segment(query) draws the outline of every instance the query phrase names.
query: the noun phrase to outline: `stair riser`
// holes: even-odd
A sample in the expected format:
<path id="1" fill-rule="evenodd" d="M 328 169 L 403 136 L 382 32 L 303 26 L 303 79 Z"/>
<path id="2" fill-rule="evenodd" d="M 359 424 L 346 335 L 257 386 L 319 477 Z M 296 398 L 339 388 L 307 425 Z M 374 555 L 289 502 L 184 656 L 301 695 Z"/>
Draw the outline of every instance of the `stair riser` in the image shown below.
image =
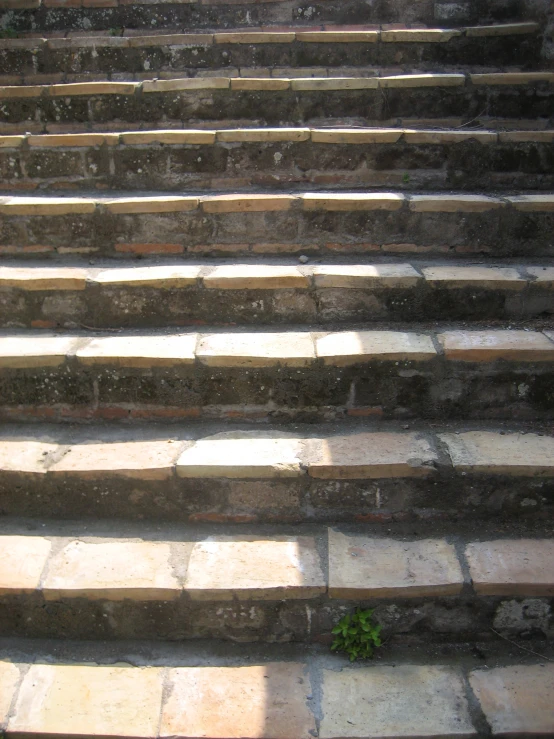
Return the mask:
<path id="1" fill-rule="evenodd" d="M 204 212 L 150 213 L 121 215 L 105 212 L 59 216 L 4 216 L 0 218 L 0 255 L 40 257 L 72 254 L 102 256 L 167 255 L 186 254 L 197 257 L 204 255 L 216 256 L 313 254 L 338 256 L 347 254 L 378 253 L 395 255 L 443 254 L 483 254 L 500 257 L 521 256 L 528 258 L 554 255 L 554 212 L 523 212 L 505 208 L 482 213 L 458 212 L 417 213 L 405 207 L 396 211 L 342 212 L 289 210 L 280 212 L 264 212 L 211 214 Z"/>
<path id="2" fill-rule="evenodd" d="M 508 362 L 453 362 L 439 358 L 428 362 L 369 362 L 350 367 L 278 368 L 259 369 L 246 366 L 235 368 L 202 367 L 130 369 L 98 365 L 88 367 L 68 361 L 65 365 L 43 369 L 3 370 L 0 374 L 1 397 L 0 418 L 7 420 L 39 421 L 44 419 L 73 421 L 112 418 L 126 419 L 139 416 L 147 420 L 197 418 L 236 418 L 282 422 L 293 420 L 313 422 L 359 415 L 377 416 L 391 419 L 408 417 L 465 419 L 478 418 L 554 418 L 554 371 L 550 363 Z"/>
<path id="3" fill-rule="evenodd" d="M 308 141 L 299 142 L 198 145 L 103 146 L 46 148 L 25 146 L 18 149 L 0 149 L 0 188 L 26 191 L 46 187 L 61 189 L 93 188 L 179 190 L 186 188 L 228 188 L 270 187 L 275 190 L 311 185 L 319 189 L 387 186 L 406 190 L 422 188 L 467 190 L 488 188 L 554 189 L 554 143 L 483 144 L 475 141 L 442 145 L 401 143 L 391 144 L 320 144 Z"/>
<path id="4" fill-rule="evenodd" d="M 403 598 L 344 601 L 325 597 L 305 600 L 261 601 L 222 601 L 212 600 L 192 602 L 184 597 L 171 601 L 113 601 L 64 598 L 52 601 L 43 599 L 39 593 L 25 596 L 0 597 L 0 634 L 4 637 L 75 639 L 157 639 L 178 640 L 200 638 L 212 638 L 244 642 L 321 642 L 330 645 L 332 628 L 345 613 L 351 613 L 354 606 L 374 608 L 374 621 L 383 624 L 383 638 L 412 644 L 436 642 L 491 640 L 491 628 L 501 626 L 503 633 L 515 637 L 553 638 L 554 628 L 548 616 L 554 600 L 546 598 L 510 598 L 475 596 L 454 596 L 439 598 Z M 508 613 L 513 614 L 508 624 L 504 623 Z"/>
<path id="5" fill-rule="evenodd" d="M 154 287 L 113 288 L 88 285 L 84 291 L 26 291 L 14 289 L 0 289 L 0 327 L 50 328 L 86 326 L 104 328 L 127 327 L 147 327 L 248 324 L 256 325 L 302 323 L 334 324 L 352 321 L 383 321 L 516 320 L 554 314 L 554 291 L 533 285 L 521 291 L 469 287 L 436 289 L 425 286 L 409 289 L 348 289 L 340 288 L 308 289 L 226 290 L 190 288 L 161 290 Z"/>
<path id="6" fill-rule="evenodd" d="M 107 124 L 116 121 L 153 127 L 172 124 L 189 125 L 194 121 L 239 123 L 249 120 L 275 125 L 293 125 L 325 119 L 343 120 L 347 118 L 362 120 L 368 125 L 378 125 L 384 121 L 399 119 L 456 117 L 466 121 L 485 116 L 495 118 L 552 119 L 554 107 L 554 86 L 544 82 L 521 85 L 438 87 L 310 91 L 240 91 L 209 89 L 190 91 L 153 92 L 131 95 L 116 94 L 49 98 L 8 98 L 3 101 L 4 121 L 0 130 L 14 132 L 14 124 L 21 134 L 38 126 L 72 124 L 73 130 L 95 124 Z"/>
<path id="7" fill-rule="evenodd" d="M 397 67 L 402 64 L 435 65 L 482 65 L 495 67 L 513 64 L 514 43 L 518 49 L 518 66 L 528 68 L 541 67 L 541 38 L 535 35 L 525 35 L 478 38 L 455 38 L 443 43 L 403 43 L 399 42 L 351 43 L 305 43 L 298 41 L 289 43 L 188 45 L 184 46 L 164 45 L 124 49 L 113 46 L 79 47 L 77 40 L 73 48 L 65 50 L 44 48 L 33 51 L 26 49 L 0 51 L 2 74 L 22 76 L 32 85 L 34 75 L 53 74 L 58 80 L 78 74 L 109 76 L 118 80 L 126 73 L 141 79 L 148 73 L 177 71 L 234 68 L 313 67 L 326 68 L 339 66 L 352 67 L 368 65 L 384 65 Z"/>
<path id="8" fill-rule="evenodd" d="M 497 520 L 500 515 L 506 519 L 541 520 L 551 515 L 554 508 L 554 479 L 464 473 L 460 474 L 447 467 L 440 467 L 425 478 L 405 477 L 354 480 L 301 478 L 267 479 L 178 478 L 174 476 L 161 480 L 115 477 L 105 473 L 32 475 L 5 471 L 0 472 L 1 511 L 3 515 L 44 517 L 66 519 L 89 518 L 123 518 L 142 521 L 202 522 L 229 525 L 256 522 L 262 523 L 339 522 L 378 523 L 454 520 Z"/>
<path id="9" fill-rule="evenodd" d="M 68 29 L 83 30 L 99 30 L 124 27 L 143 28 L 174 26 L 181 28 L 231 28 L 241 26 L 259 26 L 274 23 L 304 23 L 310 26 L 328 21 L 339 24 L 409 22 L 420 22 L 432 26 L 442 20 L 454 26 L 483 19 L 487 22 L 504 22 L 521 19 L 540 18 L 548 12 L 548 2 L 507 2 L 473 0 L 460 2 L 433 2 L 429 0 L 416 4 L 402 0 L 390 2 L 363 2 L 359 0 L 313 0 L 308 3 L 290 2 L 199 5 L 199 3 L 187 4 L 126 5 L 102 8 L 63 8 L 63 2 L 35 10 L 20 10 L 4 11 L 11 27 L 19 31 Z"/>

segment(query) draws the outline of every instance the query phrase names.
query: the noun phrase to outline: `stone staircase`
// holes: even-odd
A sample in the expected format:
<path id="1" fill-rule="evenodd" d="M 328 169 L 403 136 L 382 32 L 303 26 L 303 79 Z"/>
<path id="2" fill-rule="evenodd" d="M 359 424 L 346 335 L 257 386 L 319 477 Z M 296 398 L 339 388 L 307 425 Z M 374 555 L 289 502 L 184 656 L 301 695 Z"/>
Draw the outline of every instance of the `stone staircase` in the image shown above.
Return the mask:
<path id="1" fill-rule="evenodd" d="M 354 0 L 165 0 L 0 0 L 0 647 L 0 734 L 8 739 L 67 737 L 118 739 L 369 739 L 554 736 L 554 526 L 554 67 L 553 18 L 546 1 Z M 329 650 L 333 625 L 357 607 L 372 608 L 385 643 L 372 662 L 353 663 Z"/>

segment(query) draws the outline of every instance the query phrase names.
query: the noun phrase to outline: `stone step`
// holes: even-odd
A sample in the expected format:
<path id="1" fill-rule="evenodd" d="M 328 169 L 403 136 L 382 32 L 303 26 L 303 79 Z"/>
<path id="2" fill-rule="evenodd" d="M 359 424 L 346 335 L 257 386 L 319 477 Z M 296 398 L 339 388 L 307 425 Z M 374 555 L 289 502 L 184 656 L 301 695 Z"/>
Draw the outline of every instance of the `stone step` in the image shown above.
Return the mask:
<path id="1" fill-rule="evenodd" d="M 509 538 L 480 541 L 438 536 L 407 537 L 319 528 L 300 533 L 297 526 L 271 534 L 251 529 L 236 535 L 207 535 L 201 531 L 185 529 L 167 531 L 135 526 L 131 537 L 115 535 L 97 524 L 67 526 L 62 535 L 52 533 L 44 523 L 38 535 L 12 525 L 0 533 L 0 620 L 3 637 L 115 639 L 158 639 L 221 638 L 245 641 L 327 641 L 334 624 L 347 612 L 371 606 L 387 640 L 409 634 L 413 642 L 454 641 L 487 639 L 492 628 L 499 627 L 501 635 L 522 636 L 532 625 L 516 615 L 522 598 L 536 613 L 548 614 L 550 597 L 554 596 L 553 539 Z M 439 635 L 434 633 L 446 606 L 450 614 Z M 549 637 L 548 618 L 542 620 L 542 637 Z M 423 610 L 426 623 L 414 616 Z"/>
<path id="2" fill-rule="evenodd" d="M 308 123 L 327 118 L 363 117 L 367 125 L 378 125 L 387 119 L 461 117 L 466 123 L 478 116 L 521 118 L 525 120 L 552 119 L 554 92 L 554 71 L 527 72 L 394 74 L 381 76 L 269 78 L 219 76 L 150 80 L 142 82 L 90 82 L 44 85 L 16 85 L 0 87 L 3 116 L 0 133 L 37 132 L 52 124 L 76 124 L 81 127 L 118 122 L 181 127 L 199 122 L 236 121 L 266 122 L 271 125 Z"/>
<path id="3" fill-rule="evenodd" d="M 410 323 L 407 331 L 375 330 L 309 331 L 286 328 L 251 332 L 205 329 L 200 333 L 130 333 L 86 334 L 12 333 L 0 335 L 1 420 L 36 421 L 46 418 L 68 421 L 115 418 L 128 419 L 139 417 L 147 420 L 195 418 L 320 421 L 361 415 L 388 418 L 499 418 L 550 419 L 554 417 L 554 332 L 525 329 L 464 329 L 443 326 L 432 332 Z"/>
<path id="4" fill-rule="evenodd" d="M 305 521 L 378 523 L 477 520 L 548 521 L 554 502 L 554 437 L 533 426 L 438 425 L 355 422 L 351 419 L 336 425 L 303 425 L 258 428 L 210 426 L 193 422 L 161 428 L 152 425 L 71 427 L 44 423 L 40 427 L 4 425 L 0 437 L 0 487 L 3 515 L 60 518 L 123 518 L 152 521 L 236 523 L 299 522 Z"/>
<path id="5" fill-rule="evenodd" d="M 390 186 L 407 190 L 427 188 L 440 189 L 511 188 L 554 189 L 554 130 L 509 131 L 452 129 L 446 130 L 394 128 L 298 128 L 257 128 L 138 131 L 47 135 L 0 136 L 0 188 L 17 190 L 93 188 L 179 190 L 185 188 L 205 189 L 267 187 L 277 190 L 311 186 L 321 188 Z"/>
<path id="6" fill-rule="evenodd" d="M 405 194 L 400 192 L 311 192 L 282 193 L 160 194 L 131 193 L 88 197 L 0 196 L 0 255 L 45 257 L 59 255 L 129 256 L 186 254 L 190 256 L 278 254 L 329 255 L 380 252 L 384 254 L 485 254 L 491 256 L 537 258 L 554 255 L 551 233 L 554 194 L 485 195 L 448 193 Z"/>
<path id="7" fill-rule="evenodd" d="M 334 24 L 407 22 L 433 26 L 441 22 L 456 26 L 471 23 L 484 23 L 527 20 L 532 19 L 543 21 L 549 10 L 547 2 L 524 2 L 508 6 L 489 0 L 477 4 L 466 0 L 456 3 L 440 0 L 415 6 L 403 0 L 392 0 L 385 5 L 364 2 L 360 0 L 343 0 L 339 3 L 326 0 L 315 0 L 310 6 L 275 0 L 260 3 L 255 0 L 200 0 L 184 3 L 173 0 L 153 3 L 142 0 L 131 3 L 120 0 L 74 0 L 69 7 L 66 0 L 2 0 L 0 21 L 13 32 L 37 30 L 98 30 L 102 29 L 178 27 L 182 29 L 252 27 L 268 24 L 299 23 L 311 28 L 316 24 L 330 22 Z"/>
<path id="8" fill-rule="evenodd" d="M 216 649 L 171 643 L 111 645 L 35 641 L 34 648 L 25 640 L 11 640 L 2 651 L 0 682 L 4 687 L 0 716 L 6 737 L 68 735 L 87 737 L 132 735 L 140 739 L 170 736 L 220 738 L 236 735 L 248 739 L 300 737 L 390 739 L 392 727 L 397 737 L 416 739 L 433 736 L 454 739 L 465 737 L 548 736 L 552 731 L 551 705 L 554 695 L 554 668 L 536 656 L 485 648 L 490 656 L 485 665 L 469 652 L 456 660 L 455 650 L 443 650 L 438 658 L 422 651 L 385 648 L 375 661 L 349 666 L 343 656 L 330 656 L 324 648 L 307 650 L 298 645 L 250 645 L 248 660 L 232 645 L 223 654 Z"/>
<path id="9" fill-rule="evenodd" d="M 289 30 L 261 28 L 257 30 L 237 29 L 223 32 L 183 33 L 178 29 L 165 29 L 161 32 L 122 30 L 116 35 L 93 35 L 76 32 L 47 37 L 35 36 L 0 39 L 0 53 L 3 59 L 2 75 L 14 77 L 14 83 L 40 84 L 51 74 L 56 82 L 82 81 L 71 77 L 98 75 L 111 80 L 123 73 L 145 78 L 182 70 L 238 69 L 266 67 L 267 77 L 275 67 L 322 67 L 378 65 L 434 65 L 438 64 L 505 65 L 524 64 L 528 67 L 541 65 L 541 42 L 538 23 L 532 21 L 454 29 L 446 28 L 405 29 L 382 27 L 322 26 L 321 30 L 306 30 L 301 26 L 291 26 Z"/>
<path id="10" fill-rule="evenodd" d="M 59 264 L 45 267 L 38 263 L 20 262 L 0 267 L 0 326 L 8 328 L 72 328 L 164 328 L 170 325 L 234 324 L 332 323 L 384 321 L 520 320 L 554 314 L 554 267 L 546 264 L 502 264 L 455 262 L 336 263 L 299 265 L 291 263 L 272 264 L 265 261 L 254 263 L 218 262 L 160 264 L 153 262 L 124 262 L 114 267 L 113 262 L 92 266 Z"/>

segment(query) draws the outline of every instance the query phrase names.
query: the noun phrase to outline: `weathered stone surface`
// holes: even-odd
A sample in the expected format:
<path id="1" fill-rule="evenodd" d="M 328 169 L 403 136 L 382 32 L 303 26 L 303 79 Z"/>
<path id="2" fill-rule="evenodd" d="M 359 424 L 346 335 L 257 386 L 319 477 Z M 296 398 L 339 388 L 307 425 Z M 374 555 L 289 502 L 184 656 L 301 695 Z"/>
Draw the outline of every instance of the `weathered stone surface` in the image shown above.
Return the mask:
<path id="1" fill-rule="evenodd" d="M 0 200 L 0 213 L 5 215 L 54 216 L 74 214 L 89 214 L 94 212 L 96 208 L 96 204 L 95 200 L 88 198 L 73 198 L 35 197 L 11 197 Z"/>
<path id="2" fill-rule="evenodd" d="M 377 77 L 322 77 L 318 78 L 314 77 L 309 77 L 305 78 L 290 79 L 290 86 L 292 90 L 301 91 L 334 90 L 348 90 L 371 89 L 377 89 L 379 85 L 379 81 Z"/>
<path id="3" fill-rule="evenodd" d="M 55 441 L 46 436 L 34 436 L 30 433 L 29 436 L 1 436 L 0 441 L 0 470 L 17 472 L 25 474 L 40 475 L 45 474 L 47 469 L 47 463 L 54 454 L 58 451 L 59 447 Z"/>
<path id="4" fill-rule="evenodd" d="M 380 39 L 384 42 L 409 43 L 438 43 L 447 42 L 453 38 L 461 35 L 462 31 L 455 29 L 400 29 L 396 30 L 382 30 Z"/>
<path id="5" fill-rule="evenodd" d="M 323 676 L 322 720 L 319 736 L 323 739 L 353 738 L 392 739 L 419 739 L 423 737 L 470 737 L 476 735 L 469 713 L 464 686 L 460 673 L 455 669 L 439 666 L 398 665 L 394 667 L 382 666 L 359 669 L 325 670 Z"/>
<path id="6" fill-rule="evenodd" d="M 213 213 L 247 212 L 270 211 L 281 211 L 288 210 L 297 198 L 291 195 L 271 194 L 246 194 L 246 195 L 234 194 L 220 195 L 206 196 L 202 199 L 202 207 L 205 212 Z"/>
<path id="7" fill-rule="evenodd" d="M 452 331 L 438 334 L 438 338 L 444 349 L 446 359 L 471 362 L 490 362 L 500 359 L 512 361 L 551 361 L 554 357 L 554 344 L 543 333 L 521 330 L 492 330 L 488 331 Z"/>
<path id="8" fill-rule="evenodd" d="M 90 340 L 87 344 L 76 352 L 77 360 L 86 365 L 102 365 L 107 364 L 125 367 L 145 367 L 187 365 L 194 364 L 197 339 L 197 334 L 151 336 L 150 335 L 136 336 L 114 336 L 102 337 Z"/>
<path id="9" fill-rule="evenodd" d="M 182 448 L 181 443 L 172 443 L 166 439 L 153 439 L 146 441 L 132 441 L 106 442 L 90 440 L 89 442 L 76 444 L 71 447 L 64 456 L 49 469 L 49 474 L 74 475 L 84 478 L 91 478 L 109 475 L 148 480 L 165 480 L 172 476 L 175 461 Z"/>
<path id="10" fill-rule="evenodd" d="M 540 28 L 538 23 L 531 21 L 532 22 L 511 23 L 490 25 L 472 26 L 465 29 L 466 36 L 473 37 L 485 36 L 489 37 L 493 36 L 512 35 L 527 34 L 536 33 Z"/>
<path id="11" fill-rule="evenodd" d="M 314 143 L 346 144 L 381 143 L 394 143 L 398 141 L 403 134 L 403 130 L 398 128 L 385 129 L 369 128 L 325 128 L 319 129 L 315 128 L 311 130 L 311 138 Z"/>
<path id="12" fill-rule="evenodd" d="M 173 600 L 181 594 L 181 588 L 170 563 L 171 548 L 169 543 L 153 541 L 134 542 L 130 541 L 95 542 L 74 540 L 65 546 L 51 558 L 42 591 L 46 600 L 57 600 L 61 598 L 78 598 L 114 600 L 130 599 L 143 601 L 156 600 Z"/>
<path id="13" fill-rule="evenodd" d="M 447 446 L 455 469 L 468 472 L 537 477 L 544 476 L 552 476 L 554 469 L 554 438 L 535 434 L 504 433 L 485 431 L 474 431 L 457 434 L 443 433 L 438 436 Z"/>
<path id="14" fill-rule="evenodd" d="M 251 265 L 229 264 L 215 267 L 210 273 L 203 278 L 203 282 L 206 288 L 229 289 L 269 289 L 292 288 L 307 288 L 309 284 L 309 278 L 302 274 L 298 268 L 292 266 L 288 267 L 271 265 Z"/>
<path id="15" fill-rule="evenodd" d="M 506 198 L 516 210 L 526 212 L 549 212 L 554 211 L 554 194 L 528 194 L 509 196 Z"/>
<path id="16" fill-rule="evenodd" d="M 90 82 L 54 84 L 49 87 L 48 91 L 51 96 L 60 97 L 60 96 L 67 97 L 83 95 L 132 95 L 139 86 L 139 83 L 129 82 L 121 82 L 103 81 L 101 82 Z"/>
<path id="17" fill-rule="evenodd" d="M 285 78 L 268 78 L 261 77 L 257 78 L 231 78 L 231 90 L 244 91 L 256 90 L 269 91 L 275 91 L 288 90 L 291 85 L 290 80 Z"/>
<path id="18" fill-rule="evenodd" d="M 486 670 L 477 670 L 471 673 L 469 678 L 471 686 L 491 727 L 493 736 L 551 736 L 554 730 L 554 722 L 552 711 L 554 696 L 554 664 L 535 664 L 493 668 Z"/>
<path id="19" fill-rule="evenodd" d="M 463 577 L 454 546 L 443 540 L 430 540 L 409 541 L 345 534 L 329 529 L 329 596 L 333 598 L 360 599 L 375 598 L 429 597 L 461 593 Z"/>
<path id="20" fill-rule="evenodd" d="M 309 537 L 283 537 L 265 538 L 250 536 L 246 537 L 214 536 L 194 545 L 190 558 L 184 588 L 193 600 L 272 600 L 313 598 L 326 591 L 326 585 L 314 539 Z"/>
<path id="21" fill-rule="evenodd" d="M 554 82 L 554 72 L 496 72 L 494 73 L 470 74 L 471 82 L 475 85 L 510 85 L 527 84 L 537 82 Z"/>
<path id="22" fill-rule="evenodd" d="M 310 137 L 310 129 L 306 128 L 291 128 L 284 127 L 280 128 L 249 128 L 221 130 L 217 130 L 217 141 L 233 143 L 236 142 L 265 142 L 288 141 L 307 141 Z"/>
<path id="23" fill-rule="evenodd" d="M 313 273 L 316 287 L 325 288 L 351 288 L 364 289 L 387 288 L 413 288 L 422 279 L 418 272 L 409 264 L 354 265 L 324 265 L 314 267 Z"/>
<path id="24" fill-rule="evenodd" d="M 554 288 L 554 267 L 540 266 L 542 267 L 526 267 L 526 271 L 531 275 L 536 278 L 534 283 L 542 287 L 550 289 Z M 552 332 L 545 331 L 545 334 L 552 339 Z"/>
<path id="25" fill-rule="evenodd" d="M 296 40 L 309 43 L 374 43 L 378 41 L 380 34 L 378 30 L 335 30 L 313 31 L 303 31 L 299 29 L 296 33 Z"/>
<path id="26" fill-rule="evenodd" d="M 75 353 L 78 347 L 83 340 L 77 337 L 49 335 L 43 334 L 39 335 L 16 335 L 0 337 L 0 368 L 21 368 L 53 367 L 63 364 L 67 356 Z"/>
<path id="27" fill-rule="evenodd" d="M 234 333 L 202 335 L 199 340 L 196 356 L 203 364 L 216 367 L 265 367 L 281 365 L 291 367 L 309 366 L 315 360 L 315 352 L 312 337 L 309 332 L 297 332 L 288 331 L 269 333 Z"/>
<path id="28" fill-rule="evenodd" d="M 167 194 L 160 196 L 150 196 L 122 197 L 106 200 L 103 205 L 110 213 L 119 214 L 144 213 L 157 213 L 182 212 L 194 210 L 198 207 L 199 201 L 198 197 L 182 196 L 175 196 Z"/>
<path id="29" fill-rule="evenodd" d="M 439 131 L 441 130 L 414 130 L 406 129 L 402 132 L 406 143 L 417 144 L 436 144 L 441 145 L 474 140 L 484 144 L 491 143 L 496 143 L 498 135 L 495 131 L 455 130 Z"/>
<path id="30" fill-rule="evenodd" d="M 326 479 L 373 479 L 395 477 L 423 477 L 432 473 L 438 458 L 428 441 L 412 433 L 369 432 L 309 440 L 306 444 L 306 455 L 309 476 Z"/>
<path id="31" fill-rule="evenodd" d="M 479 213 L 497 209 L 505 205 L 503 201 L 497 198 L 480 195 L 449 195 L 433 194 L 431 195 L 411 195 L 409 204 L 410 210 L 417 212 L 464 212 Z"/>
<path id="32" fill-rule="evenodd" d="M 0 726 L 4 727 L 19 678 L 19 670 L 16 665 L 11 662 L 5 661 L 0 661 Z"/>
<path id="33" fill-rule="evenodd" d="M 317 356 L 323 358 L 325 365 L 343 366 L 375 360 L 426 361 L 436 357 L 436 352 L 431 337 L 421 334 L 387 331 L 358 331 L 354 332 L 342 332 L 332 333 L 316 339 L 316 348 Z"/>
<path id="34" fill-rule="evenodd" d="M 119 134 L 111 133 L 78 133 L 76 134 L 63 134 L 55 135 L 51 134 L 41 135 L 32 135 L 28 137 L 28 144 L 32 147 L 48 148 L 67 147 L 88 147 L 105 145 L 114 146 L 119 143 Z"/>
<path id="35" fill-rule="evenodd" d="M 34 664 L 30 667 L 21 684 L 14 711 L 8 723 L 8 732 L 14 735 L 37 735 L 121 737 L 153 739 L 157 735 L 162 695 L 162 668 L 152 667 L 143 668 L 127 667 Z"/>
<path id="36" fill-rule="evenodd" d="M 389 211 L 396 211 L 402 207 L 404 200 L 404 195 L 395 193 L 305 193 L 302 197 L 303 207 L 307 210 L 348 211 L 384 210 Z"/>
<path id="37" fill-rule="evenodd" d="M 215 130 L 168 130 L 125 132 L 120 134 L 121 143 L 128 145 L 144 145 L 157 143 L 174 145 L 191 144 L 213 144 L 216 139 L 216 134 Z"/>
<path id="38" fill-rule="evenodd" d="M 43 537 L 33 536 L 26 536 L 10 535 L 0 537 L 0 595 L 31 593 L 37 588 L 51 548 L 51 542 Z M 2 720 L 1 703 L 2 699 L 0 690 L 0 724 Z M 0 685 L 1 683 L 1 670 L 0 672 Z"/>
<path id="39" fill-rule="evenodd" d="M 165 92 L 212 89 L 229 89 L 230 85 L 230 77 L 195 77 L 193 78 L 181 78 L 165 80 L 146 81 L 142 83 L 142 89 L 143 93 Z"/>
<path id="40" fill-rule="evenodd" d="M 211 737 L 215 739 L 289 739 L 308 736 L 315 734 L 315 721 L 307 703 L 311 690 L 310 681 L 304 665 L 290 662 L 240 667 L 208 667 L 176 668 L 169 670 L 168 681 L 170 688 L 169 697 L 163 709 L 160 732 L 160 737 L 181 737 L 188 739 L 200 737 Z"/>
<path id="41" fill-rule="evenodd" d="M 178 477 L 186 477 L 265 478 L 297 477 L 305 474 L 300 461 L 301 441 L 296 437 L 274 432 L 255 431 L 257 432 L 224 432 L 213 437 L 199 440 L 182 454 L 177 462 L 176 469 Z"/>
<path id="42" fill-rule="evenodd" d="M 425 73 L 427 74 L 396 75 L 379 78 L 379 87 L 384 88 L 407 88 L 430 87 L 448 87 L 461 86 L 465 84 L 465 75 L 461 74 L 451 74 Z"/>
<path id="43" fill-rule="evenodd" d="M 554 559 L 554 541 L 548 540 L 516 539 L 501 540 L 470 543 L 466 549 L 466 555 L 469 565 L 473 586 L 477 593 L 489 595 L 531 596 L 541 596 L 554 595 L 554 574 L 552 566 Z"/>
<path id="44" fill-rule="evenodd" d="M 453 266 L 422 267 L 422 271 L 428 284 L 436 287 L 457 288 L 475 288 L 521 290 L 525 288 L 527 280 L 520 276 L 517 269 L 508 267 L 466 266 Z"/>

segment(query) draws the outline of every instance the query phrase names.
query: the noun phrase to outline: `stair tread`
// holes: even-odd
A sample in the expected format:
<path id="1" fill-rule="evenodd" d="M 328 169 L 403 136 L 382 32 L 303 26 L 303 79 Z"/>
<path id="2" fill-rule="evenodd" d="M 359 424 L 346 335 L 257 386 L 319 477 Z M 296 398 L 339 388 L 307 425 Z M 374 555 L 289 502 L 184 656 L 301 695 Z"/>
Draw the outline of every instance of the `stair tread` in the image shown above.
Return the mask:
<path id="1" fill-rule="evenodd" d="M 202 426 L 171 426 L 171 432 L 161 433 L 146 428 L 118 429 L 116 437 L 101 428 L 65 430 L 51 426 L 12 431 L 7 427 L 0 437 L 0 469 L 5 473 L 46 476 L 95 476 L 108 475 L 148 480 L 167 479 L 176 475 L 183 478 L 222 477 L 241 479 L 255 479 L 308 476 L 323 479 L 369 479 L 383 477 L 422 477 L 433 475 L 437 466 L 458 473 L 547 477 L 554 474 L 554 438 L 543 433 L 497 430 L 481 426 L 480 430 L 441 431 L 435 424 L 432 431 L 424 425 L 422 431 L 403 431 L 397 422 L 369 431 L 357 431 L 344 425 L 342 435 L 314 425 L 297 434 L 284 430 L 232 431 L 216 433 L 202 432 Z M 451 459 L 442 461 L 435 450 L 439 440 L 446 446 Z"/>
<path id="2" fill-rule="evenodd" d="M 394 715 L 396 735 L 407 739 L 430 735 L 447 737 L 478 736 L 478 726 L 468 705 L 466 679 L 473 686 L 477 705 L 492 727 L 493 737 L 514 733 L 545 734 L 552 732 L 551 704 L 554 693 L 554 667 L 533 661 L 515 665 L 513 657 L 495 660 L 495 666 L 485 669 L 475 661 L 455 666 L 447 660 L 425 660 L 419 664 L 405 657 L 395 664 L 388 661 L 361 667 L 343 667 L 339 657 L 326 661 L 322 654 L 302 655 L 294 661 L 285 661 L 268 649 L 250 665 L 236 657 L 229 659 L 203 654 L 192 664 L 185 660 L 174 663 L 160 646 L 151 648 L 153 657 L 137 663 L 134 653 L 131 662 L 83 664 L 67 663 L 43 648 L 44 658 L 37 660 L 23 656 L 13 663 L 8 656 L 1 664 L 0 681 L 5 688 L 1 719 L 7 721 L 7 736 L 19 733 L 41 735 L 72 733 L 87 737 L 96 735 L 125 736 L 131 730 L 136 737 L 221 737 L 230 732 L 248 739 L 258 739 L 271 733 L 277 739 L 313 735 L 328 739 L 347 736 L 382 738 L 390 737 L 390 719 Z M 355 714 L 347 708 L 351 700 L 358 708 Z M 118 711 L 109 710 L 118 695 Z M 317 708 L 312 695 L 322 696 Z M 316 713 L 321 723 L 316 731 Z"/>
<path id="3" fill-rule="evenodd" d="M 541 597 L 554 595 L 554 576 L 550 565 L 554 552 L 553 539 L 510 537 L 480 540 L 459 537 L 454 541 L 436 534 L 413 537 L 371 534 L 319 527 L 305 534 L 285 526 L 276 534 L 252 530 L 234 534 L 205 534 L 185 529 L 167 539 L 161 526 L 153 538 L 150 530 L 135 527 L 135 537 L 96 535 L 95 526 L 78 524 L 63 535 L 31 534 L 12 525 L 9 533 L 0 533 L 0 547 L 3 551 L 0 570 L 0 597 L 39 594 L 46 602 L 70 598 L 117 601 L 169 601 L 183 598 L 194 601 L 267 601 L 323 598 L 348 600 L 424 598 L 459 595 L 516 597 Z"/>

